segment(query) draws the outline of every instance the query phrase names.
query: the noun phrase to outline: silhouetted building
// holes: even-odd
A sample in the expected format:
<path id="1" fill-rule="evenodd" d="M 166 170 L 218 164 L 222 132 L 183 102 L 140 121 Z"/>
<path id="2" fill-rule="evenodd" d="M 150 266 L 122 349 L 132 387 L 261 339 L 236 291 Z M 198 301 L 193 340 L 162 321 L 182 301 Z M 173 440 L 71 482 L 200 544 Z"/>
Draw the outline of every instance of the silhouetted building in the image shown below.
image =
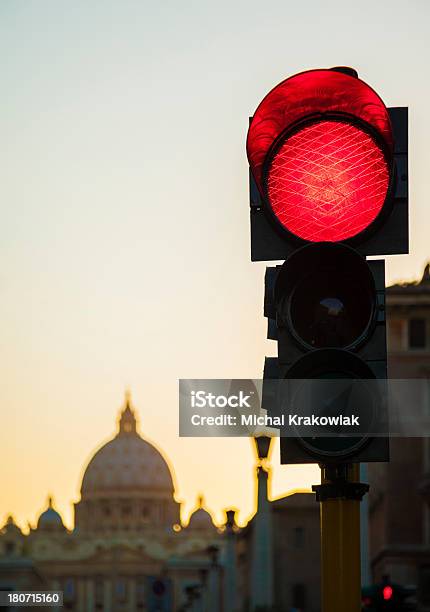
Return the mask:
<path id="1" fill-rule="evenodd" d="M 245 611 L 261 610 L 313 612 L 320 612 L 320 532 L 319 507 L 313 493 L 294 493 L 278 499 L 269 500 L 268 489 L 269 469 L 263 465 L 257 468 L 257 511 L 246 527 L 241 530 L 237 536 L 239 609 Z"/>
<path id="2" fill-rule="evenodd" d="M 369 496 L 369 539 L 373 578 L 379 582 L 384 574 L 389 575 L 393 581 L 405 585 L 414 585 L 418 587 L 418 596 L 421 611 L 430 610 L 430 449 L 429 438 L 392 438 L 390 442 L 390 463 L 369 464 L 370 491 Z M 387 289 L 389 378 L 430 378 L 430 273 L 428 264 L 420 282 L 395 285 Z M 430 406 L 429 397 L 420 399 L 424 405 Z M 402 406 L 401 410 L 407 410 L 407 406 Z"/>
<path id="3" fill-rule="evenodd" d="M 67 530 L 50 497 L 35 527 L 25 536 L 10 517 L 0 532 L 0 590 L 63 590 L 65 609 L 81 612 L 132 612 L 141 611 L 240 612 L 268 609 L 289 611 L 294 607 L 302 612 L 319 612 L 319 509 L 313 494 L 296 493 L 273 501 L 268 500 L 268 468 L 265 462 L 257 466 L 258 508 L 247 527 L 241 530 L 236 524 L 234 511 L 228 511 L 226 525 L 220 529 L 215 526 L 201 496 L 187 526 L 180 525 L 180 504 L 176 501 L 172 471 L 161 452 L 138 433 L 135 414 L 128 395 L 120 416 L 117 434 L 94 454 L 85 470 L 81 487 L 81 498 L 75 505 L 75 523 L 72 531 Z"/>
<path id="4" fill-rule="evenodd" d="M 46 509 L 39 517 L 36 528 L 25 536 L 10 517 L 0 533 L 0 588 L 13 590 L 32 589 L 60 590 L 64 592 L 64 607 L 69 610 L 110 612 L 145 610 L 177 610 L 188 601 L 191 589 L 194 598 L 201 598 L 205 576 L 212 569 L 207 549 L 215 544 L 222 550 L 224 541 L 200 498 L 197 510 L 192 514 L 188 527 L 182 528 L 180 524 L 180 505 L 175 499 L 171 470 L 159 450 L 140 436 L 137 430 L 135 415 L 128 396 L 120 417 L 118 434 L 98 450 L 91 459 L 83 476 L 80 501 L 75 504 L 75 526 L 71 532 L 66 529 L 50 498 Z M 221 581 L 216 588 L 221 589 Z"/>

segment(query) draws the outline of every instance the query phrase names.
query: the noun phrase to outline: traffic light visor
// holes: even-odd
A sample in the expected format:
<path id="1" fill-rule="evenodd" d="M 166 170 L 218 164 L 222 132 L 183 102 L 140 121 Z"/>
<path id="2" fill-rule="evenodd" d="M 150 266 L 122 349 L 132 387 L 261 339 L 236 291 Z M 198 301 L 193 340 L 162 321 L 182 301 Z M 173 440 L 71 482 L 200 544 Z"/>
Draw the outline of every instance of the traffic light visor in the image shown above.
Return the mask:
<path id="1" fill-rule="evenodd" d="M 393 140 L 388 111 L 379 96 L 364 82 L 352 76 L 330 70 L 315 70 L 298 74 L 282 82 L 267 95 L 256 110 L 248 132 L 247 151 L 252 172 L 264 200 L 278 225 L 284 230 L 301 239 L 310 242 L 325 241 L 336 242 L 351 239 L 370 227 L 384 208 L 391 181 Z"/>

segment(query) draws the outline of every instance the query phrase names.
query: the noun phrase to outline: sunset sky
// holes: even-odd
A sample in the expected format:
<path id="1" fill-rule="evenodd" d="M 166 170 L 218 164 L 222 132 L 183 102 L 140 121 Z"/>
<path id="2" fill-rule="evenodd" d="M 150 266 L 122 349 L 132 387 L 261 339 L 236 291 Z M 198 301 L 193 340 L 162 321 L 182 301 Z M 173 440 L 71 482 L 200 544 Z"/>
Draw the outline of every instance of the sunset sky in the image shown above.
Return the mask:
<path id="1" fill-rule="evenodd" d="M 185 500 L 185 517 L 201 491 L 219 520 L 225 506 L 238 506 L 244 521 L 253 508 L 253 454 L 249 439 L 178 439 L 178 378 L 260 378 L 265 355 L 274 354 L 275 346 L 266 339 L 266 323 L 262 314 L 265 264 L 250 263 L 247 172 L 245 141 L 249 117 L 268 90 L 287 76 L 308 68 L 353 65 L 389 106 L 410 106 L 410 185 L 411 255 L 387 258 L 388 280 L 418 278 L 430 254 L 428 212 L 430 119 L 429 115 L 428 40 L 430 5 L 425 0 L 389 1 L 266 2 L 225 0 L 180 2 L 114 1 L 3 0 L 0 4 L 0 54 L 2 66 L 0 174 L 1 197 L 0 250 L 0 523 L 12 512 L 21 526 L 35 522 L 50 492 L 69 527 L 72 523 L 72 502 L 78 500 L 83 469 L 96 448 L 113 434 L 126 387 L 130 389 L 140 421 L 140 430 L 165 452 L 175 469 L 178 499 Z M 314 483 L 318 474 L 315 468 L 280 466 L 274 449 L 273 495 Z"/>

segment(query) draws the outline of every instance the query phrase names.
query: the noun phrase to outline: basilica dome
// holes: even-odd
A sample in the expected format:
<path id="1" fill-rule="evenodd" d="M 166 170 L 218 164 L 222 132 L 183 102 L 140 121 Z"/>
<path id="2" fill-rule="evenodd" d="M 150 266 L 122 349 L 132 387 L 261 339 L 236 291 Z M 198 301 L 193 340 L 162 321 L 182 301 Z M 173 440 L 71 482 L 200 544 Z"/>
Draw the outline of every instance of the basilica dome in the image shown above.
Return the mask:
<path id="1" fill-rule="evenodd" d="M 108 493 L 113 491 L 120 492 L 153 490 L 167 492 L 172 496 L 174 491 L 172 476 L 166 461 L 158 449 L 140 436 L 136 430 L 136 420 L 128 399 L 125 408 L 121 415 L 118 434 L 98 450 L 90 461 L 85 471 L 82 482 L 81 493 L 83 497 L 90 498 L 105 497 Z"/>
<path id="2" fill-rule="evenodd" d="M 125 525 L 141 526 L 147 523 L 164 523 L 173 524 L 179 520 L 177 504 L 174 500 L 174 485 L 171 471 L 161 452 L 138 433 L 136 419 L 128 394 L 119 419 L 119 427 L 117 435 L 98 450 L 90 460 L 85 470 L 81 487 L 81 501 L 75 506 L 76 514 L 76 525 L 85 528 L 107 525 L 121 528 Z"/>
<path id="3" fill-rule="evenodd" d="M 123 436 L 119 435 L 102 447 L 91 460 L 85 472 L 82 483 L 81 494 L 87 498 L 91 497 L 104 496 L 110 491 L 114 490 L 118 491 L 134 489 L 139 490 L 155 489 L 173 494 L 173 486 L 172 477 L 166 462 L 160 453 L 149 443 L 136 434 L 135 436 Z"/>

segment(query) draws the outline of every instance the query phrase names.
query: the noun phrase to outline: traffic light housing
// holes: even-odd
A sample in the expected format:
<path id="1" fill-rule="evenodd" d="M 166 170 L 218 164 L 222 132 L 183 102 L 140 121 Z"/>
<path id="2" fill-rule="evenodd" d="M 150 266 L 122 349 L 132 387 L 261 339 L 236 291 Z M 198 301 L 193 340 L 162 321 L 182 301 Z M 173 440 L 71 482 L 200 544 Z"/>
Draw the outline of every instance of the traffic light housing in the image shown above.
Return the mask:
<path id="1" fill-rule="evenodd" d="M 412 587 L 406 587 L 392 582 L 388 577 L 384 577 L 381 583 L 367 586 L 362 589 L 362 612 L 411 612 L 416 610 L 416 588 Z"/>
<path id="2" fill-rule="evenodd" d="M 278 358 L 266 358 L 263 392 L 263 406 L 271 413 L 278 413 L 282 406 L 282 399 L 289 403 L 292 412 L 292 398 L 284 398 L 283 390 L 289 388 L 284 384 L 277 385 L 276 381 L 316 379 L 329 377 L 335 381 L 327 391 L 331 393 L 342 390 L 336 380 L 344 379 L 346 384 L 345 393 L 351 381 L 367 381 L 366 404 L 373 404 L 374 414 L 367 411 L 374 432 L 386 431 L 388 419 L 383 395 L 373 401 L 374 394 L 383 391 L 375 380 L 386 378 L 385 282 L 383 261 L 366 262 L 363 257 L 351 248 L 337 243 L 314 243 L 298 249 L 281 266 L 267 269 L 265 288 L 265 315 L 269 320 L 268 337 L 278 341 Z M 380 460 L 388 457 L 388 442 L 385 436 L 366 436 L 363 423 L 359 437 L 322 438 L 311 443 L 300 436 L 281 438 L 281 463 L 305 463 L 323 460 L 327 463 L 348 459 L 354 462 Z M 363 422 L 366 415 L 361 411 Z M 356 400 L 353 404 L 360 410 Z M 319 388 L 322 396 L 324 390 Z"/>
<path id="3" fill-rule="evenodd" d="M 364 82 L 353 76 L 332 69 L 307 71 L 289 78 L 278 85 L 264 98 L 251 120 L 247 141 L 247 150 L 250 168 L 251 261 L 283 260 L 298 247 L 309 242 L 325 240 L 348 243 L 363 255 L 382 255 L 408 253 L 408 109 L 403 107 L 386 108 L 379 96 Z M 373 163 L 365 168 L 374 175 L 378 172 L 386 191 L 377 192 L 372 207 L 362 210 L 359 224 L 350 223 L 344 218 L 343 232 L 331 237 L 326 233 L 339 211 L 339 201 L 335 201 L 340 186 L 345 208 L 357 203 L 357 194 L 367 199 L 372 193 L 365 189 L 348 189 L 351 182 L 355 188 L 361 175 L 353 161 L 369 149 Z M 327 202 L 334 204 L 332 216 L 323 209 L 315 231 L 306 233 L 300 225 L 288 223 L 288 219 L 302 209 L 315 213 L 308 205 L 317 199 L 324 188 Z M 284 187 L 292 187 L 297 198 L 285 220 L 280 209 L 281 198 L 272 198 L 276 187 L 270 177 L 270 168 L 275 177 L 282 167 L 277 161 L 282 156 L 287 163 L 296 162 L 285 175 Z M 348 142 L 356 140 L 355 156 L 349 157 L 350 163 L 339 169 L 339 163 L 347 156 Z M 333 130 L 344 127 L 341 143 Z M 283 155 L 289 142 L 292 144 L 290 156 Z M 323 172 L 315 175 L 314 168 L 321 168 L 321 164 L 326 165 Z M 338 154 L 338 159 L 332 160 L 333 150 Z M 305 224 L 310 220 L 302 217 L 301 222 Z M 315 141 L 321 146 L 315 150 Z M 321 134 L 314 135 L 317 127 Z M 294 158 L 294 151 L 301 153 Z M 297 184 L 301 190 L 297 193 Z"/>
<path id="4" fill-rule="evenodd" d="M 263 407 L 272 412 L 280 409 L 279 393 L 273 381 L 303 380 L 331 378 L 348 379 L 355 390 L 369 380 L 368 391 L 375 396 L 376 380 L 386 379 L 385 261 L 366 261 L 366 256 L 408 252 L 407 125 L 407 108 L 387 109 L 378 95 L 351 70 L 337 69 L 306 71 L 283 81 L 264 98 L 251 120 L 247 141 L 247 152 L 250 165 L 251 259 L 257 261 L 286 259 L 282 265 L 266 269 L 265 315 L 268 319 L 268 337 L 278 342 L 278 357 L 266 359 L 263 389 Z M 318 441 L 301 435 L 281 439 L 281 463 L 388 461 L 388 439 L 361 434 L 342 444 L 329 436 Z M 381 395 L 375 408 L 379 431 L 387 431 L 386 407 Z M 351 394 L 341 391 L 340 398 Z"/>

